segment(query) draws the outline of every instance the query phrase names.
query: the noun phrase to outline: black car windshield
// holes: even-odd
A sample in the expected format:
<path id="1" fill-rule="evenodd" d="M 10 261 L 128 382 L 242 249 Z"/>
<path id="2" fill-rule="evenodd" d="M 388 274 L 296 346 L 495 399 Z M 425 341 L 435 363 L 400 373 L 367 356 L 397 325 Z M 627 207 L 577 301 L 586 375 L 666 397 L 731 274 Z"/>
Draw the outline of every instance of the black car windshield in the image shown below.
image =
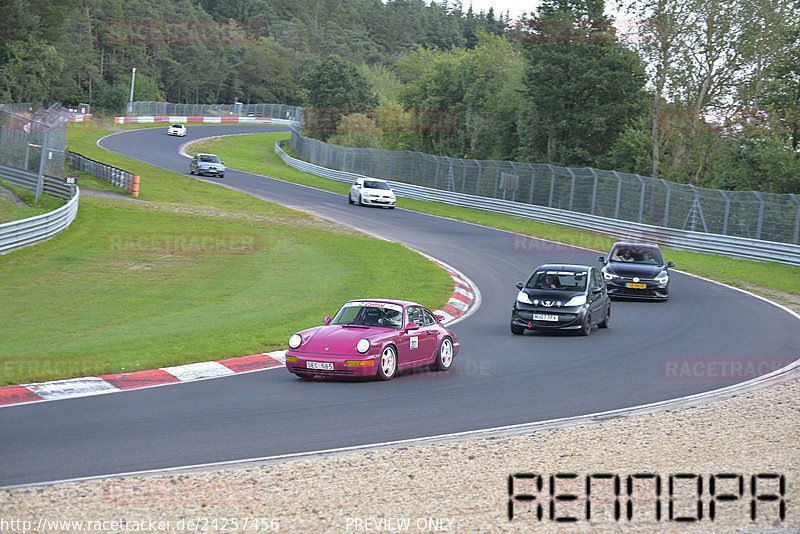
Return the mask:
<path id="1" fill-rule="evenodd" d="M 386 182 L 381 181 L 365 180 L 364 184 L 364 188 L 375 189 L 389 190 L 390 188 Z"/>
<path id="2" fill-rule="evenodd" d="M 219 158 L 215 155 L 202 155 L 200 156 L 199 157 L 199 161 L 204 162 L 216 163 L 220 163 L 220 162 Z"/>
<path id="3" fill-rule="evenodd" d="M 527 282 L 526 287 L 530 289 L 541 289 L 571 291 L 585 291 L 588 272 L 584 271 L 541 270 L 534 273 Z"/>
<path id="4" fill-rule="evenodd" d="M 403 307 L 397 304 L 384 302 L 362 301 L 353 301 L 345 304 L 337 313 L 330 324 L 341 325 L 352 325 L 377 326 L 398 329 L 402 328 L 403 320 Z"/>
<path id="5" fill-rule="evenodd" d="M 650 247 L 624 246 L 620 246 L 611 251 L 610 260 L 616 262 L 636 263 L 656 265 L 663 265 L 663 258 L 659 249 Z"/>

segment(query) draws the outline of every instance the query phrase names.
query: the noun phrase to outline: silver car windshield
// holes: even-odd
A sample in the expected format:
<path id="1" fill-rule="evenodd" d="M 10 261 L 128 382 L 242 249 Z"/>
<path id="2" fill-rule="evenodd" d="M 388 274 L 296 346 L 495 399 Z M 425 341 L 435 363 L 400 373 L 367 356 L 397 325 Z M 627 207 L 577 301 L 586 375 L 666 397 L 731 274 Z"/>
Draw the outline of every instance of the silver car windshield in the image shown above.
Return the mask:
<path id="1" fill-rule="evenodd" d="M 220 163 L 220 161 L 218 157 L 214 155 L 203 155 L 199 157 L 199 161 L 202 162 L 216 163 Z"/>

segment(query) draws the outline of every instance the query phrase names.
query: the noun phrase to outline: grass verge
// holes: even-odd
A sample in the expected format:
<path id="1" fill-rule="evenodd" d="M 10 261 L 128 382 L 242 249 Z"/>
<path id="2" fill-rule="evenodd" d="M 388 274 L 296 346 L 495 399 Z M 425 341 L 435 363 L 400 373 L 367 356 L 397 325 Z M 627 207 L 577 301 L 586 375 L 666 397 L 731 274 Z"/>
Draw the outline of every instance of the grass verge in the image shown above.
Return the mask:
<path id="1" fill-rule="evenodd" d="M 139 174 L 147 185 L 140 201 L 82 196 L 78 217 L 68 229 L 43 243 L 0 256 L 4 284 L 0 288 L 0 385 L 121 372 L 246 355 L 285 347 L 289 334 L 320 323 L 324 316 L 333 314 L 346 299 L 361 297 L 391 297 L 412 299 L 434 308 L 442 305 L 452 293 L 452 281 L 442 269 L 402 246 L 375 239 L 286 208 L 100 150 L 94 141 L 109 132 L 88 123 L 69 128 L 69 149 Z M 412 281 L 406 273 L 416 273 Z"/>

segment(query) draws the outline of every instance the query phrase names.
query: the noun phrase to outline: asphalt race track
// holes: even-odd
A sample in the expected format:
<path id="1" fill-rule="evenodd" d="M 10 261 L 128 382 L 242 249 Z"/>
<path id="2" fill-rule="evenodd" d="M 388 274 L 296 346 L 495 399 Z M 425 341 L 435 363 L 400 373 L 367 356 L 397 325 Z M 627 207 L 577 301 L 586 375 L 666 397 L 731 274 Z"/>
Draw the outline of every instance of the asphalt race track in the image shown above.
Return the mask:
<path id="1" fill-rule="evenodd" d="M 346 197 L 230 169 L 221 182 L 230 187 L 374 233 L 431 255 L 459 269 L 479 286 L 483 302 L 477 312 L 453 327 L 463 346 L 451 373 L 402 373 L 391 382 L 304 381 L 280 369 L 125 392 L 0 408 L 0 486 L 4 486 L 279 455 L 422 437 L 566 417 L 644 404 L 716 389 L 748 378 L 718 380 L 699 377 L 681 378 L 673 374 L 679 362 L 702 360 L 764 359 L 788 362 L 800 354 L 797 319 L 781 309 L 737 291 L 674 272 L 668 303 L 614 302 L 610 329 L 594 329 L 589 337 L 534 334 L 514 337 L 509 330 L 510 308 L 517 292 L 514 284 L 527 278 L 533 268 L 544 262 L 596 263 L 598 253 L 515 236 L 509 233 L 399 209 L 387 210 L 348 205 Z M 176 172 L 188 173 L 189 160 L 177 153 L 178 146 L 188 140 L 215 135 L 275 131 L 277 126 L 191 126 L 185 139 L 166 136 L 166 127 L 132 131 L 105 138 L 102 147 Z M 307 327 L 317 325 L 332 308 L 308 319 Z"/>

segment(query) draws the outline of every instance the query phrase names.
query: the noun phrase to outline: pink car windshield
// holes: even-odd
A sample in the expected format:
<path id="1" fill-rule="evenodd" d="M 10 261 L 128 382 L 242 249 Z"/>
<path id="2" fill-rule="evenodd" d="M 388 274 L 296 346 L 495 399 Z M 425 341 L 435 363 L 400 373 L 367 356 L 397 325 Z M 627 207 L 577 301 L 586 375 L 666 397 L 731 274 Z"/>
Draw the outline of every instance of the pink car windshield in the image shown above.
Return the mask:
<path id="1" fill-rule="evenodd" d="M 348 302 L 342 307 L 333 319 L 331 324 L 340 325 L 349 325 L 374 326 L 398 329 L 402 328 L 403 322 L 403 310 L 402 306 L 391 303 L 368 301 L 359 301 L 357 302 Z"/>

